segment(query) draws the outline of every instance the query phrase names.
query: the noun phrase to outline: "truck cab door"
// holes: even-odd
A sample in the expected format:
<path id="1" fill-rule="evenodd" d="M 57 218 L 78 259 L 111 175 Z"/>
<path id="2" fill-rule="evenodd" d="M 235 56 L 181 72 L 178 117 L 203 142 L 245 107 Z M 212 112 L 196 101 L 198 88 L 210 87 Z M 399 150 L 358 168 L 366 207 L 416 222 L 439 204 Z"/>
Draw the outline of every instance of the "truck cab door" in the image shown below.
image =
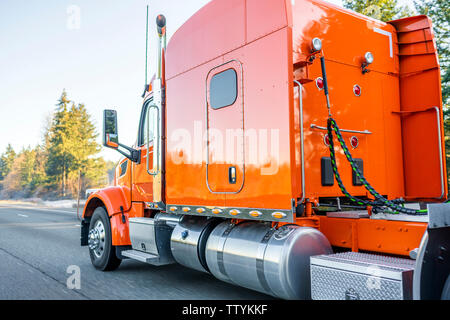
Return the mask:
<path id="1" fill-rule="evenodd" d="M 244 165 L 244 106 L 242 89 L 243 85 L 242 66 L 240 62 L 236 60 L 232 60 L 210 70 L 207 77 L 207 104 L 206 108 L 207 118 L 207 156 L 206 181 L 209 192 L 217 194 L 237 194 L 243 189 L 245 172 Z"/>
<path id="2" fill-rule="evenodd" d="M 151 99 L 143 105 L 138 132 L 138 148 L 140 151 L 140 163 L 133 163 L 133 174 L 132 201 L 145 202 L 153 202 L 153 198 L 154 192 L 153 188 L 154 178 L 154 154 L 155 132 L 158 126 L 157 120 L 158 116 L 158 111 L 152 103 Z"/>

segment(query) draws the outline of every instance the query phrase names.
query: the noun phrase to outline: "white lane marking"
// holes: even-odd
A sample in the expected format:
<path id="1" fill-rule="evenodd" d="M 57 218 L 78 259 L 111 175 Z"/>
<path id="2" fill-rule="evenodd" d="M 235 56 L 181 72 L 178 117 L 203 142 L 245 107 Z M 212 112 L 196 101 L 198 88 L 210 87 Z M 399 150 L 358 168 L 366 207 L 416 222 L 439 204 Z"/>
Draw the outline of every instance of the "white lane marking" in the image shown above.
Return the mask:
<path id="1" fill-rule="evenodd" d="M 67 226 L 61 225 L 63 226 L 48 226 L 38 227 L 40 226 L 33 227 L 33 229 L 40 230 L 48 230 L 65 229 L 74 229 L 79 227 L 71 226 Z"/>
<path id="2" fill-rule="evenodd" d="M 51 223 L 53 222 L 47 223 L 22 223 L 19 222 L 15 223 L 0 223 L 0 228 L 17 227 L 39 228 L 75 228 L 73 222 L 61 222 Z"/>
<path id="3" fill-rule="evenodd" d="M 19 214 L 18 215 L 18 216 L 25 217 L 27 218 L 28 216 L 29 215 Z"/>
<path id="4" fill-rule="evenodd" d="M 389 37 L 390 53 L 390 57 L 393 58 L 393 46 L 392 33 L 389 32 L 375 27 L 373 29 L 374 33 L 375 32 Z"/>
<path id="5" fill-rule="evenodd" d="M 74 213 L 76 214 L 76 208 L 72 209 L 62 210 L 55 210 L 49 209 L 45 207 L 39 207 L 33 208 L 35 207 L 19 206 L 8 206 L 0 205 L 0 208 L 3 209 L 22 209 L 35 211 L 50 212 L 65 213 L 69 214 Z"/>

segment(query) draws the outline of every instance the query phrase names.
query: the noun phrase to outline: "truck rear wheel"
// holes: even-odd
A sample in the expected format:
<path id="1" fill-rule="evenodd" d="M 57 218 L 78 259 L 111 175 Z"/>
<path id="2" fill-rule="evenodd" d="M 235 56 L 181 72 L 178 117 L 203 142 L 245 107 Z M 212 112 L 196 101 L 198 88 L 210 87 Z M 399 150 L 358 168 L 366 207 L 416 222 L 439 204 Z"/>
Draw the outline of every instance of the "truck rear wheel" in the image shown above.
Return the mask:
<path id="1" fill-rule="evenodd" d="M 115 270 L 120 265 L 121 261 L 116 255 L 115 248 L 112 244 L 111 229 L 109 218 L 106 211 L 103 207 L 97 207 L 94 212 L 90 222 L 88 240 L 89 251 L 92 264 L 97 269 L 104 271 L 108 271 Z"/>

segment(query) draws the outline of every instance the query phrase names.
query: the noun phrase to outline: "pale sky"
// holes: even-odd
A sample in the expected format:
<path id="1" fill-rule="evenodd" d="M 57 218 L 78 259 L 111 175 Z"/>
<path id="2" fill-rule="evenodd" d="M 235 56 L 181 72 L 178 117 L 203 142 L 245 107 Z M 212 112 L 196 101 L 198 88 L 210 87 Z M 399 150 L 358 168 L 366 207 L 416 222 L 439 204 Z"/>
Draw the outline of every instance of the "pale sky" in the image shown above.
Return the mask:
<path id="1" fill-rule="evenodd" d="M 0 0 L 0 154 L 4 151 L 8 143 L 12 144 L 16 151 L 29 145 L 33 147 L 41 142 L 45 119 L 54 111 L 56 102 L 64 87 L 68 93 L 68 97 L 78 103 L 84 103 L 101 134 L 102 109 L 113 108 L 118 111 L 119 132 L 120 142 L 129 145 L 133 144 L 136 138 L 144 84 L 145 46 L 145 25 L 146 5 L 149 4 L 149 78 L 155 69 L 157 43 L 156 39 L 155 16 L 160 13 L 165 14 L 167 21 L 167 29 L 169 38 L 186 20 L 210 0 L 5 0 Z M 109 160 L 117 160 L 121 157 L 118 152 L 104 148 L 100 154 Z M 330 0 L 329 2 L 341 5 L 341 0 Z"/>

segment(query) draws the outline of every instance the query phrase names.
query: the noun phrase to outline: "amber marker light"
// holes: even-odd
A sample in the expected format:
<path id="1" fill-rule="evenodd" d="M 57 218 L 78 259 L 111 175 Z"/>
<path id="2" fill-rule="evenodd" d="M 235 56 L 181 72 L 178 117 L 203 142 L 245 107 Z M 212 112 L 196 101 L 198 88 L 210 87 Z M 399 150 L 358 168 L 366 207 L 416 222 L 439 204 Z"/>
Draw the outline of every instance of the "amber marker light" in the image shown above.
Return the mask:
<path id="1" fill-rule="evenodd" d="M 221 213 L 223 211 L 221 209 L 215 208 L 217 209 L 212 209 L 212 213 L 217 214 Z"/>
<path id="2" fill-rule="evenodd" d="M 287 216 L 286 215 L 286 214 L 282 212 L 273 212 L 272 215 L 274 218 L 281 219 Z"/>
<path id="3" fill-rule="evenodd" d="M 256 210 L 253 210 L 249 212 L 249 215 L 253 217 L 258 217 L 262 215 L 262 214 L 261 212 Z"/>
<path id="4" fill-rule="evenodd" d="M 233 216 L 239 215 L 240 213 L 240 211 L 236 209 L 233 209 L 229 211 L 229 214 Z"/>
<path id="5" fill-rule="evenodd" d="M 198 208 L 197 207 L 196 212 L 201 213 L 205 212 L 205 209 L 203 208 Z"/>

